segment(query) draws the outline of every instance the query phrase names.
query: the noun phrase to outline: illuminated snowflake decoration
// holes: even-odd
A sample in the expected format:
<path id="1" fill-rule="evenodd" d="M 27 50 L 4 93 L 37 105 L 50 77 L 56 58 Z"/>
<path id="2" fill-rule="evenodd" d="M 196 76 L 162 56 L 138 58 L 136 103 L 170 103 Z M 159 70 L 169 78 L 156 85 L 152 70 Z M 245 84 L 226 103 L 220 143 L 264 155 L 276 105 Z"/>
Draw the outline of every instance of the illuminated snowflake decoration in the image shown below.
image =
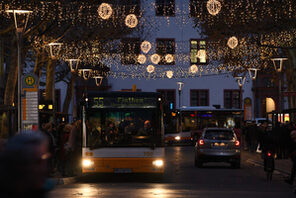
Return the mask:
<path id="1" fill-rule="evenodd" d="M 113 10 L 110 4 L 104 3 L 103 3 L 99 6 L 98 11 L 98 13 L 101 18 L 105 20 L 109 19 L 112 15 L 113 14 Z"/>
<path id="2" fill-rule="evenodd" d="M 130 28 L 135 28 L 138 24 L 138 20 L 136 16 L 137 15 L 132 14 L 128 14 L 130 15 L 126 16 L 125 21 L 126 26 Z"/>
<path id="3" fill-rule="evenodd" d="M 210 14 L 214 16 L 218 14 L 221 10 L 222 6 L 220 2 L 217 0 L 209 0 L 207 3 L 207 9 Z"/>
<path id="4" fill-rule="evenodd" d="M 149 67 L 148 65 L 146 69 L 148 73 L 153 73 L 155 71 L 155 67 L 153 65 L 149 65 Z"/>
<path id="5" fill-rule="evenodd" d="M 150 51 L 151 47 L 151 43 L 148 41 L 143 41 L 141 44 L 141 50 L 144 51 L 142 52 L 146 54 Z"/>
<path id="6" fill-rule="evenodd" d="M 166 62 L 168 63 L 172 63 L 174 60 L 174 56 L 171 54 L 167 54 L 165 57 Z"/>
<path id="7" fill-rule="evenodd" d="M 145 64 L 145 63 L 147 59 L 145 55 L 141 54 L 138 56 L 138 62 L 141 64 Z"/>
<path id="8" fill-rule="evenodd" d="M 197 65 L 192 65 L 191 67 L 190 65 L 189 72 L 193 74 L 194 74 L 198 72 L 198 68 Z"/>
<path id="9" fill-rule="evenodd" d="M 158 64 L 160 62 L 161 58 L 158 54 L 153 54 L 151 57 L 151 62 L 155 64 Z"/>
<path id="10" fill-rule="evenodd" d="M 170 71 L 166 71 L 166 74 L 167 78 L 171 79 L 173 77 L 174 73 L 173 71 L 169 70 Z"/>
<path id="11" fill-rule="evenodd" d="M 238 39 L 234 36 L 230 38 L 229 39 L 227 43 L 227 44 L 231 49 L 235 49 L 238 45 Z"/>

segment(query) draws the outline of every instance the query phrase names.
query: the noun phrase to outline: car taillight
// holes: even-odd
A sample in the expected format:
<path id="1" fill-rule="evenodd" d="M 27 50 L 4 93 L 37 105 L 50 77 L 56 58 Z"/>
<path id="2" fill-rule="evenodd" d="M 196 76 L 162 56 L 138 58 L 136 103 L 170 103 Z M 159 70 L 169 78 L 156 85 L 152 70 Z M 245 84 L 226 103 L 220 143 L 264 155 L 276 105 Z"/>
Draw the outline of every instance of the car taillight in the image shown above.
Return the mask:
<path id="1" fill-rule="evenodd" d="M 235 146 L 239 147 L 240 146 L 240 142 L 238 141 L 239 140 L 235 141 Z"/>
<path id="2" fill-rule="evenodd" d="M 199 142 L 199 144 L 200 146 L 204 145 L 204 140 L 200 139 Z"/>

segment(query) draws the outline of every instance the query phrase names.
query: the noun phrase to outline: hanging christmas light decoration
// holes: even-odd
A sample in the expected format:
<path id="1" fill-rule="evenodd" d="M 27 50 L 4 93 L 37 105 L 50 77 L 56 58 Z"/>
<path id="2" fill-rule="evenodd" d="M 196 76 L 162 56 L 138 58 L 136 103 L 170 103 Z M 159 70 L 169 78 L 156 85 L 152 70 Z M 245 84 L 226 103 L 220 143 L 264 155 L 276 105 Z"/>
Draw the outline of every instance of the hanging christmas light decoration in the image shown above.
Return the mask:
<path id="1" fill-rule="evenodd" d="M 151 47 L 151 43 L 148 41 L 143 41 L 141 44 L 141 50 L 146 54 L 150 51 Z"/>
<path id="2" fill-rule="evenodd" d="M 260 69 L 252 68 L 248 68 L 249 75 L 252 80 L 255 80 L 257 76 L 257 74 Z"/>
<path id="3" fill-rule="evenodd" d="M 165 57 L 166 62 L 168 63 L 172 63 L 174 60 L 174 56 L 171 54 L 167 54 Z"/>
<path id="4" fill-rule="evenodd" d="M 99 6 L 98 11 L 98 13 L 101 18 L 105 20 L 109 19 L 112 15 L 113 14 L 113 10 L 110 4 L 104 3 L 103 3 Z"/>
<path id="5" fill-rule="evenodd" d="M 130 14 L 126 16 L 125 21 L 126 26 L 130 28 L 135 28 L 138 24 L 138 20 L 135 14 Z"/>
<path id="6" fill-rule="evenodd" d="M 229 39 L 227 43 L 228 46 L 232 49 L 236 48 L 238 45 L 238 39 L 234 36 L 230 38 Z"/>
<path id="7" fill-rule="evenodd" d="M 197 65 L 191 65 L 189 69 L 189 72 L 193 74 L 197 73 L 198 72 L 198 68 Z"/>
<path id="8" fill-rule="evenodd" d="M 65 61 L 69 62 L 69 66 L 72 73 L 73 73 L 78 69 L 79 63 L 80 60 L 78 59 L 66 59 Z"/>
<path id="9" fill-rule="evenodd" d="M 155 64 L 158 64 L 160 62 L 161 58 L 158 54 L 153 54 L 151 57 L 151 62 Z"/>
<path id="10" fill-rule="evenodd" d="M 149 65 L 149 67 L 148 65 L 146 69 L 148 73 L 153 73 L 155 71 L 155 67 L 153 65 Z"/>
<path id="11" fill-rule="evenodd" d="M 170 79 L 173 77 L 174 73 L 173 71 L 169 70 L 170 71 L 166 71 L 166 76 Z"/>
<path id="12" fill-rule="evenodd" d="M 141 54 L 138 56 L 138 62 L 141 64 L 145 64 L 145 63 L 147 59 L 145 55 Z"/>
<path id="13" fill-rule="evenodd" d="M 207 9 L 210 14 L 214 16 L 218 14 L 221 10 L 222 6 L 220 2 L 217 0 L 208 0 L 207 5 Z"/>

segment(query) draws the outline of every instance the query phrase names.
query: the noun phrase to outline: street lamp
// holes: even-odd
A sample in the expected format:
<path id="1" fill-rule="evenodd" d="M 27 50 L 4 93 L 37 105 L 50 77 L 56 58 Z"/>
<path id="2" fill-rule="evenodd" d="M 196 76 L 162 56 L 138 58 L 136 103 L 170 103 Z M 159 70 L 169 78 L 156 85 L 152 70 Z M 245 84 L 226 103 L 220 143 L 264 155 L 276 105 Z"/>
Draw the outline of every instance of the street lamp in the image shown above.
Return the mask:
<path id="1" fill-rule="evenodd" d="M 184 82 L 177 82 L 178 87 L 179 99 L 179 107 L 181 110 L 181 95 L 182 89 L 184 86 Z"/>
<path id="2" fill-rule="evenodd" d="M 61 43 L 49 43 L 48 45 L 50 49 L 50 55 L 52 59 L 56 59 L 59 55 L 61 50 L 61 48 L 63 44 Z"/>
<path id="3" fill-rule="evenodd" d="M 80 61 L 80 59 L 67 59 L 64 61 L 69 62 L 69 66 L 71 71 L 71 73 L 73 73 L 78 70 L 79 65 Z"/>
<path id="4" fill-rule="evenodd" d="M 253 80 L 255 80 L 257 76 L 257 74 L 260 69 L 254 68 L 248 68 L 250 78 Z"/>
<path id="5" fill-rule="evenodd" d="M 7 10 L 6 12 L 10 14 L 13 14 L 15 24 L 17 40 L 18 54 L 18 63 L 17 61 L 18 69 L 18 74 L 17 78 L 18 82 L 18 99 L 17 97 L 18 105 L 18 132 L 20 133 L 22 129 L 21 106 L 22 108 L 21 101 L 21 91 L 22 87 L 21 86 L 21 74 L 22 70 L 21 65 L 21 51 L 23 40 L 23 33 L 25 32 L 29 18 L 29 17 L 32 12 L 33 11 L 25 10 Z"/>
<path id="6" fill-rule="evenodd" d="M 239 86 L 240 90 L 240 109 L 242 109 L 242 86 L 244 85 L 246 78 L 247 77 L 235 77 Z"/>
<path id="7" fill-rule="evenodd" d="M 50 52 L 50 56 L 52 60 L 56 60 L 60 54 L 61 48 L 63 44 L 61 43 L 53 43 L 53 42 L 48 44 Z M 53 122 L 56 123 L 56 108 L 55 91 L 55 81 L 54 83 L 55 75 L 55 70 L 53 67 L 53 72 L 52 76 L 53 74 L 53 79 L 50 80 L 53 80 L 52 87 L 52 100 L 54 109 L 53 110 Z M 56 66 L 53 63 L 52 67 Z M 49 72 L 48 70 L 47 72 Z"/>
<path id="8" fill-rule="evenodd" d="M 271 59 L 273 63 L 275 69 L 278 74 L 279 86 L 279 96 L 278 100 L 279 100 L 278 110 L 281 116 L 282 104 L 282 97 L 281 99 L 282 92 L 281 87 L 282 87 L 281 83 L 282 84 L 281 74 L 283 66 L 283 61 L 288 60 L 288 58 L 283 57 L 281 58 L 273 58 Z"/>
<path id="9" fill-rule="evenodd" d="M 75 103 L 76 102 L 75 95 L 76 97 L 75 88 L 75 75 L 72 74 L 76 72 L 77 71 L 78 71 L 80 60 L 81 59 L 66 59 L 65 62 L 66 60 L 69 64 L 70 69 L 71 71 L 72 79 L 73 83 L 72 81 L 72 88 L 71 86 L 72 92 L 72 119 L 76 118 L 77 116 L 77 111 Z"/>

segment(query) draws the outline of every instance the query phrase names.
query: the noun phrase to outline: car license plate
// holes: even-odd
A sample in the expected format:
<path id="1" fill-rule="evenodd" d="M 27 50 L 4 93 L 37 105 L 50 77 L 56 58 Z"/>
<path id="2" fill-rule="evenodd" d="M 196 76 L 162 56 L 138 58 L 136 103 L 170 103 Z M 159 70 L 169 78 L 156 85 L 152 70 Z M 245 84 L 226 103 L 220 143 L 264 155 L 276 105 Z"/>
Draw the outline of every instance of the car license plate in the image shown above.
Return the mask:
<path id="1" fill-rule="evenodd" d="M 224 143 L 214 143 L 214 145 L 212 146 L 217 147 L 224 147 L 228 145 Z"/>
<path id="2" fill-rule="evenodd" d="M 115 168 L 114 171 L 114 173 L 132 173 L 132 169 L 124 168 Z"/>

